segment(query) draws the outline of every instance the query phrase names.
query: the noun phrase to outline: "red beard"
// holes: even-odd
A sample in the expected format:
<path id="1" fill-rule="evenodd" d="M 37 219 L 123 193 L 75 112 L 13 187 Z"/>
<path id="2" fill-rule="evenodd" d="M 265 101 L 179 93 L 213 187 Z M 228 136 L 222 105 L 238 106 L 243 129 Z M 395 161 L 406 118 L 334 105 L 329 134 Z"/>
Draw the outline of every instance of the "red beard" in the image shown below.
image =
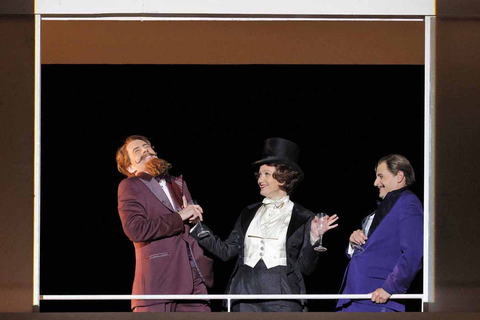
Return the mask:
<path id="1" fill-rule="evenodd" d="M 152 159 L 148 161 L 145 165 L 146 169 L 147 169 L 148 173 L 154 177 L 159 175 L 163 175 L 167 174 L 169 169 L 171 168 L 171 164 L 166 161 L 162 159 L 156 158 L 152 158 Z"/>

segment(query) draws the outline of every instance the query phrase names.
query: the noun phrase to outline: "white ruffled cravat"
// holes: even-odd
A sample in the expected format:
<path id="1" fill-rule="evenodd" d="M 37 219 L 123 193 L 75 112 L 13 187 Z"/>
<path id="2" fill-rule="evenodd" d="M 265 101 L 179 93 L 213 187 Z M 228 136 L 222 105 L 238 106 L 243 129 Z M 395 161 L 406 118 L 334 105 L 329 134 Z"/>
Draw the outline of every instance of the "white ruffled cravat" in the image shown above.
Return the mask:
<path id="1" fill-rule="evenodd" d="M 275 209 L 281 209 L 289 200 L 289 196 L 287 196 L 283 198 L 278 200 L 273 200 L 268 198 L 264 198 L 262 202 L 263 204 L 267 206 L 269 205 L 273 205 Z"/>

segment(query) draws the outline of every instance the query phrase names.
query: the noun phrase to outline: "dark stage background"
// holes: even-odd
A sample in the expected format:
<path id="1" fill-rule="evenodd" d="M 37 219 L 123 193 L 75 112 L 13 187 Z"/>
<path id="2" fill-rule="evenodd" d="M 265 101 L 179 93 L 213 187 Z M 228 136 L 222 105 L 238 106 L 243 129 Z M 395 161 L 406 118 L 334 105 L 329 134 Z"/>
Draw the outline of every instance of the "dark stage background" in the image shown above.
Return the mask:
<path id="1" fill-rule="evenodd" d="M 324 244 L 328 249 L 315 273 L 306 278 L 309 293 L 337 293 L 348 261 L 344 253 L 351 231 L 358 229 L 362 218 L 374 210 L 378 192 L 373 185 L 375 164 L 380 157 L 390 153 L 400 153 L 410 158 L 418 178 L 413 190 L 423 201 L 424 100 L 424 66 L 291 65 L 42 65 L 42 83 L 41 287 L 40 294 L 130 294 L 134 270 L 134 247 L 123 232 L 117 210 L 117 185 L 124 178 L 116 171 L 115 152 L 129 134 L 141 134 L 151 138 L 159 155 L 173 164 L 172 175 L 183 174 L 193 196 L 203 208 L 205 221 L 221 238 L 227 238 L 242 208 L 261 199 L 250 164 L 260 158 L 264 139 L 277 136 L 289 139 L 301 146 L 300 163 L 307 177 L 291 198 L 314 212 L 322 211 L 340 215 L 340 226 L 325 235 Z M 67 302 L 43 301 L 40 307 L 43 312 L 72 311 L 129 311 L 130 301 Z M 216 283 L 211 293 L 223 293 L 234 263 L 215 260 Z M 310 311 L 334 311 L 335 301 L 310 301 Z M 413 303 L 409 310 L 419 310 L 420 303 Z M 413 292 L 421 291 L 420 277 Z M 220 311 L 220 303 L 214 302 L 213 310 Z"/>

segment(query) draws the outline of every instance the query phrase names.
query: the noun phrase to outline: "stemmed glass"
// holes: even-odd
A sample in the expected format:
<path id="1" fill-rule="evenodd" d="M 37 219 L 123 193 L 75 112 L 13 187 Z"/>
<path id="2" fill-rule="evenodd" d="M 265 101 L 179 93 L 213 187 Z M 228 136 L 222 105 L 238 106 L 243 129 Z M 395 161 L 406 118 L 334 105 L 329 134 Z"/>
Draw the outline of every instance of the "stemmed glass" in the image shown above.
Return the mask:
<path id="1" fill-rule="evenodd" d="M 203 238 L 209 235 L 210 233 L 210 231 L 204 229 L 202 223 L 200 219 L 198 221 L 197 228 L 199 228 L 200 232 L 196 235 L 200 238 Z M 198 204 L 196 200 L 190 200 L 189 199 L 188 204 L 192 205 L 196 205 Z"/>
<path id="2" fill-rule="evenodd" d="M 313 249 L 318 252 L 324 252 L 328 249 L 322 246 L 322 241 L 323 235 L 327 230 L 327 222 L 328 218 L 327 214 L 323 213 L 318 213 L 316 216 L 318 217 L 318 221 L 317 226 L 319 235 L 318 246 L 317 246 Z"/>
<path id="3" fill-rule="evenodd" d="M 351 245 L 353 249 L 358 251 L 359 252 L 363 252 L 364 250 L 363 245 L 359 244 L 358 244 L 351 242 Z M 365 235 L 365 228 L 362 228 L 362 231 Z"/>

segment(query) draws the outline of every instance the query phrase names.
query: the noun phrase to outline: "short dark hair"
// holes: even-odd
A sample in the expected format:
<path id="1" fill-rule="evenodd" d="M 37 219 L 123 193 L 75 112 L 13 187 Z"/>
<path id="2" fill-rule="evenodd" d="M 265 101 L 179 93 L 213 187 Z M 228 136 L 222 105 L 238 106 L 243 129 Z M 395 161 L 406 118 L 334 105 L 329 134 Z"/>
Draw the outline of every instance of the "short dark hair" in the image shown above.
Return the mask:
<path id="1" fill-rule="evenodd" d="M 289 195 L 291 194 L 301 181 L 304 175 L 296 171 L 284 164 L 274 163 L 265 163 L 264 165 L 270 166 L 275 168 L 275 172 L 273 174 L 273 178 L 283 184 L 278 187 Z M 258 180 L 258 172 L 255 174 Z"/>
<path id="2" fill-rule="evenodd" d="M 377 163 L 376 169 L 381 163 L 386 162 L 387 168 L 393 175 L 397 175 L 399 170 L 404 173 L 406 180 L 406 186 L 411 186 L 415 181 L 415 174 L 414 170 L 409 161 L 406 157 L 398 154 L 391 154 L 381 158 Z"/>

